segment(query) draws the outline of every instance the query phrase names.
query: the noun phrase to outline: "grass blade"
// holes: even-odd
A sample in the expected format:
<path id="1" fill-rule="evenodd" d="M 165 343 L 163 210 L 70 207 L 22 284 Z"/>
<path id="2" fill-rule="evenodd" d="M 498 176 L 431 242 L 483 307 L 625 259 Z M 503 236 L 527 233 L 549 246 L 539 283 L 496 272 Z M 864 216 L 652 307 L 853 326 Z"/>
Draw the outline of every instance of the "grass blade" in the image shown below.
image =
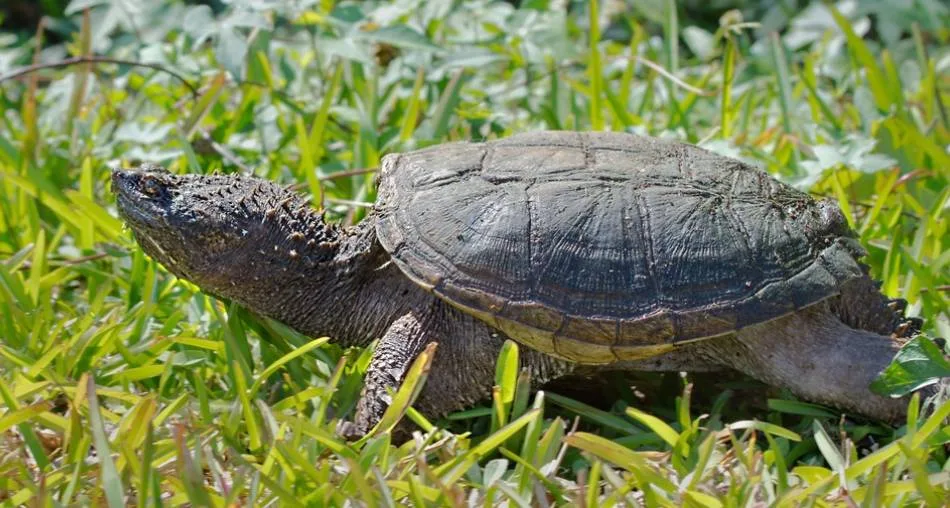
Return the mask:
<path id="1" fill-rule="evenodd" d="M 437 343 L 433 342 L 428 344 L 413 362 L 403 379 L 402 383 L 393 398 L 391 403 L 384 413 L 380 420 L 374 427 L 361 441 L 362 442 L 369 438 L 382 432 L 390 432 L 404 415 L 421 391 L 423 387 L 436 351 Z"/>
<path id="2" fill-rule="evenodd" d="M 598 10 L 599 0 L 589 0 L 588 5 L 589 30 L 588 34 L 589 44 L 588 71 L 590 98 L 590 118 L 591 128 L 595 131 L 600 131 L 604 129 L 605 124 L 603 116 L 603 72 L 599 47 L 600 39 L 600 18 Z"/>
<path id="3" fill-rule="evenodd" d="M 638 421 L 660 437 L 672 447 L 675 447 L 681 435 L 664 422 L 658 418 L 632 407 L 628 407 L 625 412 L 631 417 Z"/>
<path id="4" fill-rule="evenodd" d="M 110 508 L 124 508 L 124 488 L 120 477 L 116 469 L 106 434 L 100 411 L 96 386 L 92 376 L 86 376 L 85 394 L 87 398 L 90 425 L 100 465 L 100 479 L 107 503 Z"/>

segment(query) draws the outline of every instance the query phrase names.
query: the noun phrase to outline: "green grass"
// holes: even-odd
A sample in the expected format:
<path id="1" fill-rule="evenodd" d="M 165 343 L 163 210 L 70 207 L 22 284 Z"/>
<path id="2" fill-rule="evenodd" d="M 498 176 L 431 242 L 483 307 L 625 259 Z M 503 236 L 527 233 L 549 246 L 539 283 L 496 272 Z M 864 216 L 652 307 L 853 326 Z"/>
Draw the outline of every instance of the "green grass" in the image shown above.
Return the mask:
<path id="1" fill-rule="evenodd" d="M 913 400 L 906 424 L 898 428 L 838 417 L 833 410 L 797 401 L 738 379 L 708 385 L 673 376 L 640 381 L 646 402 L 618 382 L 616 402 L 579 401 L 553 392 L 532 392 L 517 368 L 518 347 L 511 343 L 500 357 L 493 400 L 434 423 L 407 407 L 427 367 L 422 358 L 377 433 L 353 445 L 334 436 L 336 421 L 353 410 L 370 351 L 344 351 L 320 338 L 308 338 L 197 291 L 145 257 L 116 217 L 107 165 L 152 159 L 178 172 L 246 172 L 298 186 L 340 223 L 360 221 L 375 198 L 372 172 L 383 154 L 452 140 L 500 136 L 539 128 L 625 130 L 681 139 L 754 162 L 777 177 L 816 194 L 837 197 L 869 253 L 867 260 L 884 293 L 910 301 L 910 313 L 924 317 L 926 335 L 949 337 L 950 225 L 950 13 L 937 2 L 875 14 L 875 32 L 868 32 L 865 13 L 842 13 L 814 4 L 803 10 L 746 8 L 723 17 L 720 27 L 695 18 L 671 1 L 645 2 L 617 13 L 613 3 L 577 3 L 569 15 L 529 0 L 519 11 L 501 2 L 463 2 L 451 7 L 401 7 L 409 3 L 317 2 L 308 10 L 211 10 L 166 0 L 131 11 L 119 0 L 107 0 L 48 23 L 46 32 L 23 37 L 0 34 L 0 75 L 18 66 L 88 55 L 158 64 L 148 68 L 107 61 L 43 69 L 0 82 L 0 500 L 7 505 L 340 505 L 351 499 L 370 505 L 555 504 L 680 506 L 811 505 L 873 506 L 940 505 L 950 496 L 948 403 L 927 416 Z M 394 447 L 386 431 L 403 414 L 425 428 L 413 441 Z M 34 50 L 52 31 L 67 39 Z M 604 21 L 589 30 L 589 14 Z"/>

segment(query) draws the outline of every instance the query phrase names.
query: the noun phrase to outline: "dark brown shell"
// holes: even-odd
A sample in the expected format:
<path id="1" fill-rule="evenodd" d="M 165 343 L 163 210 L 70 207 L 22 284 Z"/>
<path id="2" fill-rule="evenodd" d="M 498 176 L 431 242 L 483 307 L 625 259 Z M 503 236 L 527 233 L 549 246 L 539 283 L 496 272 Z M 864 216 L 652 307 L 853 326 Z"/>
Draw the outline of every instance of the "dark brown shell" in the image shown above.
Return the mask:
<path id="1" fill-rule="evenodd" d="M 687 144 L 617 133 L 534 132 L 485 143 L 453 143 L 384 158 L 377 205 L 379 240 L 406 275 L 452 304 L 492 324 L 515 339 L 546 353 L 582 363 L 602 363 L 653 356 L 684 342 L 726 335 L 742 327 L 780 317 L 835 295 L 841 282 L 862 275 L 854 256 L 861 253 L 834 202 L 820 202 L 739 161 Z"/>

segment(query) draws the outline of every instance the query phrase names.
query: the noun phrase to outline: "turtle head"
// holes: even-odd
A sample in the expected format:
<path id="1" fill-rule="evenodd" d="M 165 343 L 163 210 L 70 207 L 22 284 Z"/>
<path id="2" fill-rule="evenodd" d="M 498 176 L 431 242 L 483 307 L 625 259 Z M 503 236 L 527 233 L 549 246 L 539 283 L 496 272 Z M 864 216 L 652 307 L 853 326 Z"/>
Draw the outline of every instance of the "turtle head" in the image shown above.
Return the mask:
<path id="1" fill-rule="evenodd" d="M 143 250 L 173 273 L 212 293 L 234 298 L 254 290 L 268 291 L 262 280 L 278 272 L 288 273 L 296 262 L 315 262 L 322 258 L 319 246 L 327 241 L 332 231 L 297 193 L 264 180 L 232 175 L 175 175 L 158 166 L 144 165 L 134 170 L 113 170 L 112 183 L 120 215 L 132 230 Z"/>

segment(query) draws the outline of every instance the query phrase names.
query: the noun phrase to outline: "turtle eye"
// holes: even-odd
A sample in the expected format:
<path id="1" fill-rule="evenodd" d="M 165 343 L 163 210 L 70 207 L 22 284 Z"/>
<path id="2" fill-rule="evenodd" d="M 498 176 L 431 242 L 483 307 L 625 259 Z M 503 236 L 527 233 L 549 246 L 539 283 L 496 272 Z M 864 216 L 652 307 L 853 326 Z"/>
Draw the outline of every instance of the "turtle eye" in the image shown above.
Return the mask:
<path id="1" fill-rule="evenodd" d="M 155 197 L 160 195 L 162 190 L 162 186 L 153 176 L 149 175 L 143 175 L 141 182 L 141 186 L 142 192 L 147 195 Z"/>

